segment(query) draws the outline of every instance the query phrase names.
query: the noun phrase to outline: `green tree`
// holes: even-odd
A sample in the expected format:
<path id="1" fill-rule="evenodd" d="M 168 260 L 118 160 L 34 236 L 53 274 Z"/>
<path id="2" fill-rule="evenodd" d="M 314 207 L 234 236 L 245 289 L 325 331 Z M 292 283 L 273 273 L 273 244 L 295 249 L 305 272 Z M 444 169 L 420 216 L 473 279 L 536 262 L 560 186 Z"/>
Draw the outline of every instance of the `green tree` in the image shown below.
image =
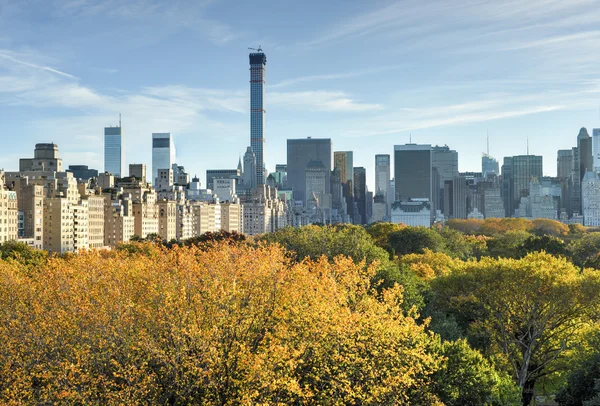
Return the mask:
<path id="1" fill-rule="evenodd" d="M 376 222 L 366 227 L 367 232 L 371 237 L 376 245 L 386 250 L 391 254 L 393 254 L 393 250 L 389 243 L 389 237 L 391 233 L 401 230 L 406 227 L 405 225 L 388 222 Z"/>
<path id="2" fill-rule="evenodd" d="M 435 383 L 435 392 L 443 403 L 448 406 L 492 406 L 516 406 L 520 404 L 520 392 L 509 376 L 495 370 L 488 360 L 483 357 L 480 352 L 471 348 L 465 340 L 447 341 L 441 344 L 441 353 L 448 361 L 432 376 Z"/>
<path id="3" fill-rule="evenodd" d="M 508 231 L 503 234 L 497 234 L 488 241 L 487 244 L 488 250 L 487 255 L 496 258 L 512 258 L 516 259 L 521 257 L 523 244 L 524 244 L 526 240 L 532 236 L 529 232 L 520 230 Z"/>
<path id="4" fill-rule="evenodd" d="M 323 255 L 332 261 L 338 255 L 350 256 L 356 263 L 365 260 L 367 264 L 377 261 L 384 265 L 389 259 L 389 255 L 384 249 L 377 246 L 364 228 L 356 225 L 342 224 L 333 226 L 321 226 L 311 225 L 299 228 L 288 227 L 262 236 L 261 240 L 270 243 L 279 243 L 288 250 L 295 252 L 298 261 L 305 258 L 318 259 Z"/>
<path id="5" fill-rule="evenodd" d="M 560 390 L 556 397 L 556 401 L 562 406 L 583 406 L 584 402 L 590 400 L 595 397 L 600 395 L 600 388 L 595 386 L 597 380 L 600 379 L 600 353 L 595 353 L 585 360 L 575 369 L 570 372 L 567 378 L 566 386 Z"/>
<path id="6" fill-rule="evenodd" d="M 46 251 L 41 250 L 37 250 L 23 243 L 15 241 L 8 241 L 0 244 L 0 258 L 4 260 L 14 260 L 23 264 L 35 267 L 43 265 L 48 260 L 48 255 Z"/>
<path id="7" fill-rule="evenodd" d="M 520 257 L 523 257 L 531 252 L 539 252 L 544 251 L 549 254 L 556 256 L 567 256 L 568 254 L 567 247 L 564 241 L 556 237 L 548 235 L 544 235 L 542 236 L 532 236 L 526 239 L 520 249 Z"/>
<path id="8" fill-rule="evenodd" d="M 600 275 L 590 272 L 581 272 L 563 258 L 556 258 L 544 253 L 533 253 L 520 260 L 483 258 L 480 262 L 469 262 L 462 268 L 432 281 L 432 289 L 436 294 L 437 307 L 457 316 L 457 320 L 468 323 L 469 335 L 485 334 L 491 344 L 482 350 L 491 353 L 498 352 L 505 358 L 515 380 L 522 391 L 523 405 L 531 404 L 535 383 L 541 378 L 553 373 L 565 356 L 565 351 L 577 343 L 577 335 L 586 324 L 589 316 L 595 312 L 600 295 Z"/>
<path id="9" fill-rule="evenodd" d="M 423 227 L 406 227 L 398 231 L 394 232 L 389 235 L 389 243 L 396 255 L 400 256 L 408 254 L 422 254 L 427 249 L 428 249 L 434 252 L 443 252 L 445 248 L 444 240 L 440 234 L 434 229 Z"/>
<path id="10" fill-rule="evenodd" d="M 594 267 L 595 269 L 599 269 L 600 261 L 598 261 L 598 255 L 600 252 L 600 232 L 593 232 L 591 233 L 583 234 L 581 238 L 573 240 L 569 245 L 568 248 L 570 252 L 574 263 L 581 267 Z"/>

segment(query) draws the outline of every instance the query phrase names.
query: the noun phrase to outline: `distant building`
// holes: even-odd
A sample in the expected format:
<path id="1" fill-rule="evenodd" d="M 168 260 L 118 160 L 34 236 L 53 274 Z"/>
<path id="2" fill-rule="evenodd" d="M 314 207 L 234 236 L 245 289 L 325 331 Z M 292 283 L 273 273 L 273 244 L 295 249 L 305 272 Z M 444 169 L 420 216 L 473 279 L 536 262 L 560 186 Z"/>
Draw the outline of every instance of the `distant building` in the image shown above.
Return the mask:
<path id="1" fill-rule="evenodd" d="M 600 128 L 594 128 L 592 134 L 593 156 L 594 168 L 594 172 L 599 173 L 600 171 Z"/>
<path id="2" fill-rule="evenodd" d="M 489 174 L 490 175 L 500 175 L 499 164 L 497 160 L 488 154 L 483 154 L 482 159 L 482 172 L 483 178 L 487 178 Z"/>
<path id="3" fill-rule="evenodd" d="M 354 192 L 355 202 L 357 206 L 358 210 L 359 218 L 355 218 L 354 221 L 355 224 L 368 224 L 369 218 L 367 211 L 367 196 L 366 173 L 366 169 L 363 167 L 353 167 L 354 177 Z"/>
<path id="4" fill-rule="evenodd" d="M 353 184 L 354 180 L 353 167 L 353 151 L 336 151 L 334 154 L 334 168 L 338 170 L 340 175 L 340 180 L 342 187 L 342 195 L 346 205 L 345 210 L 349 221 L 352 220 L 354 209 L 354 188 Z"/>
<path id="5" fill-rule="evenodd" d="M 89 169 L 87 165 L 70 165 L 67 171 L 73 173 L 74 178 L 80 180 L 84 180 L 86 181 L 92 178 L 96 178 L 98 175 L 98 170 L 93 169 Z"/>
<path id="6" fill-rule="evenodd" d="M 432 193 L 431 189 L 432 167 L 432 160 L 431 145 L 406 144 L 394 146 L 395 158 L 395 167 L 394 172 L 396 201 L 407 201 L 411 199 L 426 199 L 430 202 Z"/>
<path id="7" fill-rule="evenodd" d="M 266 56 L 260 49 L 256 52 L 250 53 L 249 57 L 250 69 L 250 138 L 251 146 L 256 158 L 256 182 L 260 185 L 264 184 L 266 179 L 265 172 L 264 150 L 265 140 L 265 118 L 266 112 L 264 107 L 265 93 Z"/>
<path id="8" fill-rule="evenodd" d="M 121 177 L 125 175 L 125 152 L 122 129 L 120 123 L 118 127 L 105 127 L 104 132 L 104 171 L 112 174 L 117 177 Z"/>
<path id="9" fill-rule="evenodd" d="M 533 179 L 542 179 L 543 175 L 543 160 L 542 156 L 528 155 L 518 155 L 520 156 L 505 157 L 502 169 L 502 186 L 505 209 L 508 217 L 513 216 L 518 208 L 522 197 L 529 197 L 530 191 L 530 184 Z"/>
<path id="10" fill-rule="evenodd" d="M 326 170 L 325 177 L 326 179 L 325 190 L 326 195 L 330 193 L 330 177 L 332 153 L 332 146 L 331 139 L 315 139 L 310 137 L 305 139 L 287 139 L 287 178 L 288 186 L 293 189 L 294 200 L 298 202 L 306 202 L 307 198 L 306 193 L 306 168 L 310 161 L 320 161 Z"/>
<path id="11" fill-rule="evenodd" d="M 417 226 L 430 227 L 432 218 L 431 209 L 431 205 L 429 201 L 426 200 L 422 201 L 397 201 L 392 205 L 391 214 L 391 223 L 404 224 L 408 226 Z"/>
<path id="12" fill-rule="evenodd" d="M 249 190 L 254 189 L 257 185 L 257 166 L 256 155 L 251 147 L 247 147 L 247 149 L 244 155 L 244 165 L 242 177 L 244 189 Z"/>
<path id="13" fill-rule="evenodd" d="M 0 227 L 0 244 L 12 240 L 17 240 L 19 232 L 19 211 L 17 197 L 17 192 L 9 190 L 5 182 L 5 175 L 4 171 L 0 171 L 0 207 L 2 208 L 0 211 L 0 223 L 2 224 Z"/>
<path id="14" fill-rule="evenodd" d="M 384 204 L 384 217 L 385 219 L 389 218 L 389 208 L 387 203 L 390 193 L 390 174 L 391 166 L 389 154 L 380 154 L 375 156 L 375 196 L 379 196 L 378 201 L 378 205 Z M 379 210 L 380 206 L 376 209 Z M 377 215 L 379 218 L 379 213 Z"/>
<path id="15" fill-rule="evenodd" d="M 147 182 L 147 172 L 146 165 L 144 164 L 130 164 L 129 167 L 129 175 L 130 177 L 134 177 L 139 180 L 143 182 Z M 152 180 L 153 183 L 156 180 Z"/>
<path id="16" fill-rule="evenodd" d="M 176 152 L 175 147 L 171 133 L 152 133 L 152 178 L 151 180 L 152 184 L 157 183 L 156 179 L 158 175 L 158 170 L 163 169 L 170 169 L 176 161 Z"/>
<path id="17" fill-rule="evenodd" d="M 595 172 L 587 171 L 582 182 L 582 203 L 583 209 L 582 213 L 583 217 L 583 224 L 586 226 L 593 226 L 595 227 L 600 226 L 600 179 Z"/>
<path id="18" fill-rule="evenodd" d="M 206 189 L 210 189 L 210 190 L 214 189 L 214 179 L 235 179 L 238 184 L 242 174 L 239 169 L 210 169 L 206 171 L 206 181 L 207 179 Z"/>

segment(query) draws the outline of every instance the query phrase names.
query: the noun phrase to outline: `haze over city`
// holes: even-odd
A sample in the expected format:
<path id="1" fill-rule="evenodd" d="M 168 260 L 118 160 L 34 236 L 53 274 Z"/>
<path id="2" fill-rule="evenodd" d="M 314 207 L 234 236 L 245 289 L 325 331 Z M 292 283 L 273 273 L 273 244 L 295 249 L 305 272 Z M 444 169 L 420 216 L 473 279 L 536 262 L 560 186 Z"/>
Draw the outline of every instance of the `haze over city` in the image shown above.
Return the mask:
<path id="1" fill-rule="evenodd" d="M 594 28 L 600 13 L 597 1 L 550 1 L 546 0 L 466 3 L 458 7 L 452 2 L 362 2 L 358 1 L 241 3 L 226 0 L 197 2 L 121 1 L 0 1 L 0 117 L 7 142 L 3 143 L 0 167 L 15 171 L 20 157 L 29 156 L 35 142 L 58 143 L 66 165 L 84 164 L 103 170 L 103 127 L 117 124 L 122 113 L 127 163 L 151 162 L 152 132 L 172 132 L 178 152 L 177 161 L 204 183 L 205 169 L 234 167 L 248 144 L 249 124 L 248 47 L 262 47 L 267 55 L 265 161 L 268 170 L 286 160 L 286 138 L 331 137 L 334 150 L 354 150 L 354 164 L 367 168 L 367 182 L 373 190 L 375 153 L 393 154 L 393 145 L 409 142 L 448 145 L 458 152 L 460 171 L 479 171 L 489 130 L 491 155 L 501 161 L 504 156 L 525 154 L 527 136 L 532 154 L 544 156 L 544 174 L 556 175 L 556 150 L 571 148 L 580 127 L 600 127 L 597 42 L 600 32 Z"/>

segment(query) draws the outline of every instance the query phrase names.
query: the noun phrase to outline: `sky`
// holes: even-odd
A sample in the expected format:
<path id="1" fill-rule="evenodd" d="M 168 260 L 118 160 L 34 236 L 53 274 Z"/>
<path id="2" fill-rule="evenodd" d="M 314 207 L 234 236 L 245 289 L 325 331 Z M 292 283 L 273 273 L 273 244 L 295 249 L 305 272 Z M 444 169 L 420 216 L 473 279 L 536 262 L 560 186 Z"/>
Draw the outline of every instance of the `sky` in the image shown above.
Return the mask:
<path id="1" fill-rule="evenodd" d="M 286 138 L 331 138 L 334 150 L 354 150 L 354 166 L 366 166 L 368 186 L 374 190 L 374 154 L 393 154 L 394 145 L 409 143 L 446 145 L 458 151 L 460 171 L 479 171 L 488 133 L 491 155 L 499 159 L 528 152 L 543 156 L 545 175 L 556 175 L 556 150 L 574 147 L 580 127 L 600 128 L 600 0 L 431 0 L 427 1 L 297 0 L 0 0 L 0 169 L 18 170 L 18 159 L 32 156 L 35 143 L 55 142 L 65 165 L 85 165 L 103 171 L 103 127 L 116 125 L 122 113 L 127 163 L 146 163 L 151 168 L 151 132 L 172 132 L 177 149 L 177 160 L 192 176 L 197 174 L 205 186 L 205 169 L 234 168 L 249 143 L 249 81 L 248 48 L 261 46 L 267 56 L 265 158 L 268 170 L 286 161 Z"/>

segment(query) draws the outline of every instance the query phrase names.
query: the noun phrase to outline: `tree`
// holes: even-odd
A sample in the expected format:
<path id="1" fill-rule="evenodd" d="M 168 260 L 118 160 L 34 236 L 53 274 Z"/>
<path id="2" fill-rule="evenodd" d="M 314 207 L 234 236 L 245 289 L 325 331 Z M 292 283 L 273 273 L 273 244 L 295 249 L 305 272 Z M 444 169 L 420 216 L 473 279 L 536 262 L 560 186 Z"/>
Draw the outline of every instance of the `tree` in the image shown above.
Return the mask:
<path id="1" fill-rule="evenodd" d="M 434 252 L 426 248 L 422 254 L 408 254 L 398 258 L 398 263 L 402 265 L 406 265 L 414 274 L 424 280 L 430 280 L 440 276 L 446 275 L 463 266 L 464 262 L 457 259 L 455 259 L 444 253 L 438 252 Z"/>
<path id="2" fill-rule="evenodd" d="M 48 252 L 41 250 L 37 250 L 23 243 L 15 241 L 8 241 L 0 244 L 0 258 L 4 260 L 13 260 L 30 266 L 34 268 L 42 265 L 48 260 Z"/>
<path id="3" fill-rule="evenodd" d="M 600 387 L 596 387 L 596 382 L 600 377 L 600 353 L 598 352 L 586 359 L 575 369 L 568 374 L 566 386 L 560 390 L 556 397 L 556 401 L 562 406 L 582 406 L 586 402 L 597 396 L 600 397 Z"/>
<path id="4" fill-rule="evenodd" d="M 593 232 L 591 233 L 583 234 L 581 238 L 574 240 L 569 244 L 568 248 L 571 253 L 573 261 L 577 266 L 584 267 L 594 267 L 595 269 L 599 269 L 600 261 L 598 261 L 598 255 L 600 252 L 600 232 Z"/>
<path id="5" fill-rule="evenodd" d="M 530 233 L 520 230 L 508 231 L 503 234 L 497 234 L 492 238 L 487 241 L 488 251 L 489 256 L 497 258 L 512 258 L 517 259 L 521 257 L 523 250 L 523 246 L 526 240 L 532 236 Z"/>
<path id="6" fill-rule="evenodd" d="M 600 298 L 600 276 L 591 272 L 581 272 L 563 258 L 556 258 L 544 253 L 533 253 L 520 260 L 483 258 L 480 262 L 469 262 L 462 268 L 444 277 L 432 280 L 432 289 L 436 294 L 437 307 L 457 316 L 459 320 L 469 323 L 470 335 L 485 334 L 491 344 L 483 351 L 490 352 L 499 351 L 505 358 L 515 380 L 522 392 L 523 404 L 528 405 L 531 401 L 536 380 L 554 372 L 555 367 L 564 356 L 566 350 L 577 341 L 577 334 L 586 323 L 586 319 L 595 308 Z"/>
<path id="7" fill-rule="evenodd" d="M 366 227 L 366 231 L 371 237 L 374 243 L 378 246 L 393 254 L 392 249 L 389 243 L 389 237 L 391 233 L 402 230 L 406 225 L 387 222 L 376 222 Z"/>
<path id="8" fill-rule="evenodd" d="M 147 242 L 148 251 L 91 251 L 65 258 L 54 257 L 33 273 L 17 261 L 0 261 L 0 404 L 224 404 L 440 404 L 432 389 L 431 377 L 444 361 L 435 348 L 436 340 L 401 307 L 402 293 L 397 285 L 374 295 L 370 288 L 375 269 L 342 257 L 294 262 L 280 246 L 260 244 L 253 246 L 222 241 L 204 249 L 196 246 L 168 248 Z"/>
<path id="9" fill-rule="evenodd" d="M 333 226 L 321 226 L 311 225 L 299 228 L 287 227 L 264 235 L 260 240 L 269 243 L 279 243 L 288 250 L 295 252 L 297 260 L 300 261 L 305 258 L 318 259 L 323 255 L 332 261 L 338 255 L 350 256 L 356 263 L 365 260 L 367 264 L 377 261 L 384 265 L 389 259 L 389 255 L 384 249 L 377 246 L 364 228 L 356 225 L 342 224 Z"/>
<path id="10" fill-rule="evenodd" d="M 566 237 L 569 233 L 569 227 L 565 224 L 555 220 L 547 219 L 543 219 L 534 219 L 533 221 L 534 227 L 532 231 L 535 235 L 540 236 L 548 235 L 555 237 Z"/>
<path id="11" fill-rule="evenodd" d="M 440 252 L 444 250 L 444 241 L 438 232 L 430 228 L 422 227 L 406 227 L 398 231 L 394 232 L 389 235 L 389 243 L 396 255 L 400 256 L 408 254 L 423 254 L 426 248 L 434 252 Z"/>
<path id="12" fill-rule="evenodd" d="M 454 229 L 448 227 L 444 227 L 439 232 L 443 239 L 445 248 L 444 251 L 450 256 L 464 260 L 472 258 L 480 258 L 487 250 L 487 238 L 483 236 L 466 235 Z"/>
<path id="13" fill-rule="evenodd" d="M 477 350 L 471 349 L 465 339 L 454 341 L 447 341 L 441 344 L 440 352 L 447 360 L 443 367 L 434 373 L 433 378 L 436 387 L 435 392 L 443 403 L 448 406 L 458 405 L 463 406 L 482 406 L 489 405 L 516 406 L 520 404 L 520 392 L 509 376 L 495 370 L 493 366 Z"/>
<path id="14" fill-rule="evenodd" d="M 563 240 L 549 235 L 540 236 L 532 236 L 526 239 L 520 249 L 520 257 L 524 257 L 531 252 L 539 252 L 543 251 L 554 256 L 561 256 L 566 257 L 568 254 L 567 247 Z"/>

